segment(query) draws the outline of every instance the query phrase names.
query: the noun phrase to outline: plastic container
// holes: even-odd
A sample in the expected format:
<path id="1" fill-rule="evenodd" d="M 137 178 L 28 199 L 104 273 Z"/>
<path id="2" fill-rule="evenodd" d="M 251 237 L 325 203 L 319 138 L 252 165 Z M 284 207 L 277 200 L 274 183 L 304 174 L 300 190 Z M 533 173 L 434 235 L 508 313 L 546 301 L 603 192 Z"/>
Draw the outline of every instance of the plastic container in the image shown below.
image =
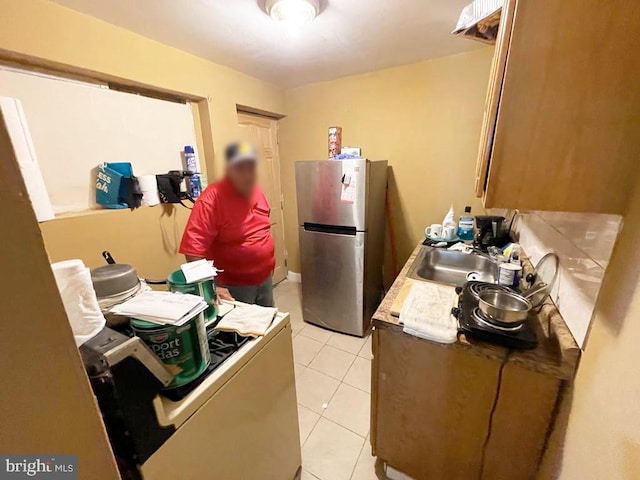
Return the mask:
<path id="1" fill-rule="evenodd" d="M 206 321 L 212 321 L 216 319 L 218 311 L 218 301 L 215 289 L 215 284 L 213 279 L 202 280 L 194 283 L 187 283 L 182 270 L 177 270 L 168 276 L 167 281 L 170 291 L 196 295 L 202 297 L 209 306 L 205 311 Z"/>
<path id="2" fill-rule="evenodd" d="M 507 262 L 499 264 L 499 277 L 498 282 L 500 285 L 512 287 L 513 286 L 518 286 L 519 284 L 522 272 L 522 266 L 512 263 L 508 263 Z"/>
<path id="3" fill-rule="evenodd" d="M 186 171 L 192 174 L 191 176 L 187 177 L 187 183 L 191 197 L 195 199 L 201 195 L 202 189 L 201 181 L 198 169 L 198 162 L 195 153 L 194 147 L 188 145 L 184 147 L 185 165 Z"/>
<path id="4" fill-rule="evenodd" d="M 466 205 L 464 214 L 459 218 L 458 227 L 457 233 L 459 238 L 464 241 L 468 241 L 473 240 L 474 236 L 474 217 L 470 215 L 471 213 L 471 207 Z"/>
<path id="5" fill-rule="evenodd" d="M 515 244 L 509 257 L 509 262 L 517 265 L 521 265 L 520 252 L 520 246 L 517 244 Z"/>
<path id="6" fill-rule="evenodd" d="M 165 365 L 170 372 L 175 374 L 173 381 L 165 388 L 169 389 L 179 387 L 189 383 L 199 377 L 207 368 L 210 362 L 210 356 L 204 318 L 204 313 L 200 313 L 181 326 L 167 325 L 162 325 L 134 318 L 131 319 L 131 327 L 135 335 L 141 339 Z"/>
<path id="7" fill-rule="evenodd" d="M 198 173 L 197 159 L 195 153 L 193 146 L 185 146 L 184 149 L 185 162 L 185 166 L 187 171 L 193 173 Z"/>
<path id="8" fill-rule="evenodd" d="M 195 174 L 187 178 L 190 193 L 192 198 L 196 199 L 201 195 L 202 189 L 200 175 Z"/>

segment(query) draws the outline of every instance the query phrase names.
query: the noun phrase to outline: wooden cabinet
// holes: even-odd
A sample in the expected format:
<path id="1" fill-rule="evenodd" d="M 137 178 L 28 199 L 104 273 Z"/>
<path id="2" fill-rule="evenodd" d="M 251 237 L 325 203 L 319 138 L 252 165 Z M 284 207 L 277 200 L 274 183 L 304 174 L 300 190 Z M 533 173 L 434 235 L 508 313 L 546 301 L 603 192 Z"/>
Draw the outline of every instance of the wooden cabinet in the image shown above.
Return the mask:
<path id="1" fill-rule="evenodd" d="M 470 347 L 440 345 L 407 335 L 398 328 L 380 327 L 373 331 L 371 439 L 374 454 L 386 463 L 417 480 L 439 479 L 528 480 L 536 477 L 545 450 L 547 434 L 553 429 L 556 404 L 568 381 L 556 375 L 530 369 L 508 353 L 506 349 L 494 348 L 489 355 L 478 354 Z"/>
<path id="2" fill-rule="evenodd" d="M 554 478 L 557 450 L 549 447 L 548 437 L 561 438 L 565 425 L 558 418 L 559 405 L 569 396 L 564 394 L 572 383 L 580 355 L 580 350 L 553 303 L 549 301 L 543 306 L 533 326 L 539 345 L 533 350 L 512 350 L 502 346 L 478 341 L 461 334 L 453 344 L 439 344 L 404 333 L 398 318 L 393 315 L 395 299 L 400 298 L 409 268 L 420 250 L 420 245 L 411 256 L 373 317 L 374 332 L 372 340 L 371 441 L 373 453 L 379 460 L 417 480 L 443 479 L 524 480 Z M 549 469 L 542 473 L 541 465 Z"/>
<path id="3" fill-rule="evenodd" d="M 640 91 L 637 87 L 637 77 L 640 72 L 640 51 L 637 47 L 637 33 L 640 29 L 640 3 L 632 0 L 507 0 L 504 7 L 489 84 L 476 173 L 476 195 L 483 198 L 485 206 L 550 210 L 622 213 L 634 180 L 640 149 Z"/>

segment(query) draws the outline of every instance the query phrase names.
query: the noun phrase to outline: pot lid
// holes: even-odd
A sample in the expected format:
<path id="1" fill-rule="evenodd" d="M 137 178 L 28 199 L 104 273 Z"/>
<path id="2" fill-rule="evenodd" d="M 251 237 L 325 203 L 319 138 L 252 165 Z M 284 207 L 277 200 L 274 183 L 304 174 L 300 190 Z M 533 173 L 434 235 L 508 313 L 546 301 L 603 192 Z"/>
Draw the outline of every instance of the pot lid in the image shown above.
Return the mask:
<path id="1" fill-rule="evenodd" d="M 91 278 L 97 298 L 102 298 L 120 294 L 132 289 L 138 285 L 139 281 L 136 270 L 133 266 L 126 264 L 112 264 L 98 267 L 91 270 Z"/>
<path id="2" fill-rule="evenodd" d="M 533 273 L 534 277 L 534 281 L 529 291 L 538 290 L 529 299 L 533 307 L 538 307 L 545 301 L 550 294 L 557 280 L 559 268 L 559 257 L 554 253 L 548 253 L 542 257 L 540 261 L 536 265 Z"/>

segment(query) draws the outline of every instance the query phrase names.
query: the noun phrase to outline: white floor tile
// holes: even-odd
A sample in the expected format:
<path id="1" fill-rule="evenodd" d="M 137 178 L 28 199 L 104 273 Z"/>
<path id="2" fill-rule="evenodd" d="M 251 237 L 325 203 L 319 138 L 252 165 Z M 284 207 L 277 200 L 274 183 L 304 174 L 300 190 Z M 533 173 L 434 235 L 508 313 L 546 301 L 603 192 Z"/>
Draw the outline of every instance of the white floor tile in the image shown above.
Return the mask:
<path id="1" fill-rule="evenodd" d="M 376 457 L 371 455 L 371 447 L 369 438 L 367 437 L 363 446 L 354 471 L 351 480 L 378 480 L 375 470 Z"/>
<path id="2" fill-rule="evenodd" d="M 344 378 L 343 382 L 371 394 L 371 360 L 361 357 L 357 357 Z"/>
<path id="3" fill-rule="evenodd" d="M 322 480 L 349 480 L 359 457 L 365 439 L 322 417 L 309 436 L 302 449 L 303 467 Z"/>
<path id="4" fill-rule="evenodd" d="M 319 414 L 324 411 L 324 405 L 328 404 L 341 382 L 308 368 L 296 379 L 297 397 L 298 403 L 306 407 Z"/>
<path id="5" fill-rule="evenodd" d="M 300 441 L 301 447 L 315 426 L 320 417 L 320 415 L 305 407 L 299 404 L 298 407 L 298 414 L 300 433 Z"/>
<path id="6" fill-rule="evenodd" d="M 318 478 L 307 470 L 306 469 L 302 469 L 302 471 L 301 480 L 319 480 Z"/>
<path id="7" fill-rule="evenodd" d="M 310 368 L 330 376 L 338 380 L 342 380 L 352 364 L 356 356 L 338 349 L 325 344 L 309 365 Z"/>
<path id="8" fill-rule="evenodd" d="M 301 331 L 300 334 L 306 337 L 311 338 L 324 344 L 328 341 L 332 334 L 332 332 L 306 322 L 304 327 Z"/>
<path id="9" fill-rule="evenodd" d="M 296 379 L 308 368 L 298 363 L 294 363 L 294 367 L 295 377 Z"/>
<path id="10" fill-rule="evenodd" d="M 308 337 L 297 335 L 293 340 L 293 347 L 294 361 L 304 366 L 308 366 L 309 364 L 323 347 L 323 344 Z"/>
<path id="11" fill-rule="evenodd" d="M 373 359 L 372 350 L 372 335 L 369 335 L 366 340 L 364 344 L 358 354 L 358 356 L 369 359 L 369 360 Z"/>
<path id="12" fill-rule="evenodd" d="M 362 348 L 367 338 L 362 338 L 344 334 L 338 333 L 336 332 L 331 335 L 331 337 L 327 343 L 330 345 L 353 354 L 357 355 Z"/>
<path id="13" fill-rule="evenodd" d="M 363 437 L 368 436 L 370 425 L 370 395 L 358 389 L 345 384 L 340 384 L 328 407 L 322 415 L 340 425 L 354 432 Z"/>
<path id="14" fill-rule="evenodd" d="M 295 337 L 305 326 L 305 325 L 301 318 L 300 319 L 296 319 L 293 315 L 294 314 L 290 313 L 291 322 L 292 330 L 292 335 Z"/>

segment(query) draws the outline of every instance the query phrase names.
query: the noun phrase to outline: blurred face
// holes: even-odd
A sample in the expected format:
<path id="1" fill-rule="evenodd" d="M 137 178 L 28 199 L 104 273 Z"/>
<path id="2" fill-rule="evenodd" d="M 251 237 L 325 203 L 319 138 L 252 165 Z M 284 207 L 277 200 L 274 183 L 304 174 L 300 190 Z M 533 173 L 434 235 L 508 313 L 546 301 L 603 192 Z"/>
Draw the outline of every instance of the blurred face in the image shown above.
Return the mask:
<path id="1" fill-rule="evenodd" d="M 257 181 L 257 167 L 256 162 L 250 161 L 243 161 L 227 166 L 226 175 L 232 185 L 239 194 L 247 198 L 251 196 L 256 185 Z"/>

